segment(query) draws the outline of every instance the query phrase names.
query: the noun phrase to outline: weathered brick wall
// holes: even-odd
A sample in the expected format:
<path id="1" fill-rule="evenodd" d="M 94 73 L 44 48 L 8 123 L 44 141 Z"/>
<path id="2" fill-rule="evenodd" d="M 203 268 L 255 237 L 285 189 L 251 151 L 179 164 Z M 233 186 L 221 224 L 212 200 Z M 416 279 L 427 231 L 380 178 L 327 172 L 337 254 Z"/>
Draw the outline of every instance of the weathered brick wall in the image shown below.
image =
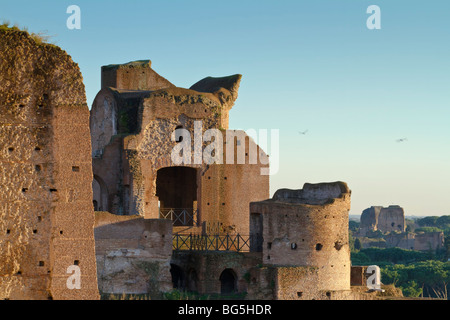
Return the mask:
<path id="1" fill-rule="evenodd" d="M 397 231 L 404 232 L 406 227 L 405 221 L 405 217 L 403 208 L 396 206 L 389 206 L 389 207 L 381 209 L 379 215 L 378 220 L 377 229 L 383 232 Z"/>
<path id="2" fill-rule="evenodd" d="M 429 250 L 433 251 L 444 248 L 444 233 L 442 232 L 427 232 L 425 233 L 420 233 L 415 235 L 414 244 L 414 250 L 424 251 L 428 251 Z"/>
<path id="3" fill-rule="evenodd" d="M 121 216 L 113 215 L 107 212 L 96 212 L 95 242 L 99 290 L 104 294 L 149 294 L 154 298 L 162 298 L 161 294 L 172 289 L 170 270 L 170 260 L 172 253 L 172 225 L 170 221 L 164 220 L 147 220 L 137 216 Z"/>
<path id="4" fill-rule="evenodd" d="M 104 67 L 102 71 L 105 86 L 96 97 L 92 108 L 90 121 L 94 159 L 93 164 L 94 175 L 99 181 L 95 183 L 96 203 L 101 203 L 102 209 L 117 214 L 135 214 L 154 219 L 159 218 L 157 177 L 159 169 L 180 166 L 196 169 L 196 179 L 190 183 L 197 186 L 196 205 L 199 210 L 199 219 L 201 223 L 207 222 L 229 232 L 238 232 L 245 235 L 249 234 L 249 222 L 248 207 L 250 202 L 267 199 L 269 195 L 269 176 L 261 174 L 261 169 L 269 166 L 260 161 L 253 165 L 250 160 L 250 154 L 255 150 L 257 161 L 266 156 L 260 148 L 244 134 L 228 143 L 226 139 L 227 133 L 235 131 L 228 130 L 228 113 L 237 97 L 240 80 L 240 75 L 221 78 L 207 78 L 194 85 L 191 89 L 177 88 L 150 76 L 150 65 L 143 62 L 136 62 L 121 66 L 117 65 Z M 194 139 L 199 131 L 201 140 L 207 129 L 219 129 L 223 137 L 223 162 L 226 163 L 226 148 L 230 146 L 235 154 L 239 151 L 245 160 L 239 164 L 215 164 L 209 165 L 202 158 L 199 164 L 195 161 L 196 149 Z M 171 139 L 175 129 L 180 126 L 189 131 L 191 135 L 191 163 L 175 164 L 171 159 L 172 151 L 178 143 Z M 200 144 L 201 154 L 210 142 L 204 141 Z M 201 121 L 201 130 L 195 130 L 194 121 Z M 106 88 L 106 84 L 120 86 L 121 88 Z M 150 86 L 140 86 L 139 83 L 146 83 Z M 107 191 L 107 196 L 99 196 Z M 129 89 L 139 90 L 130 92 Z"/>
<path id="5" fill-rule="evenodd" d="M 404 232 L 406 228 L 405 217 L 403 208 L 394 205 L 385 208 L 380 206 L 373 206 L 363 211 L 361 217 L 361 221 L 360 228 L 359 232 L 361 236 L 365 236 L 369 232 L 378 230 L 382 232 L 386 232 L 395 231 Z"/>
<path id="6" fill-rule="evenodd" d="M 317 290 L 348 290 L 350 285 L 350 251 L 348 241 L 348 214 L 350 207 L 350 191 L 344 183 L 335 183 L 340 189 L 341 194 L 337 196 L 333 193 L 310 192 L 309 189 L 319 189 L 324 186 L 324 190 L 329 189 L 329 184 L 305 185 L 304 189 L 309 192 L 290 191 L 282 190 L 276 193 L 272 199 L 264 201 L 251 203 L 250 208 L 252 219 L 251 234 L 263 234 L 264 241 L 262 248 L 264 265 L 283 266 L 290 266 L 294 267 L 301 266 L 318 268 L 315 284 Z M 258 214 L 262 216 L 262 221 L 256 218 Z"/>
<path id="7" fill-rule="evenodd" d="M 25 32 L 9 29 L 0 31 L 0 111 L 2 115 L 0 122 L 1 200 L 0 217 L 0 299 L 98 299 L 93 231 L 94 222 L 91 185 L 92 177 L 90 138 L 88 123 L 89 114 L 81 74 L 78 67 L 65 52 L 55 46 L 37 42 Z M 69 276 L 65 271 L 72 265 L 78 265 L 81 270 L 81 290 L 69 290 L 65 284 Z"/>
<path id="8" fill-rule="evenodd" d="M 218 251 L 201 252 L 175 251 L 172 257 L 171 264 L 180 268 L 183 274 L 182 284 L 185 289 L 204 294 L 221 294 L 221 275 L 226 269 L 230 269 L 235 276 L 235 293 L 245 293 L 249 291 L 250 281 L 250 271 L 253 267 L 261 262 L 261 255 L 258 253 L 245 253 Z"/>

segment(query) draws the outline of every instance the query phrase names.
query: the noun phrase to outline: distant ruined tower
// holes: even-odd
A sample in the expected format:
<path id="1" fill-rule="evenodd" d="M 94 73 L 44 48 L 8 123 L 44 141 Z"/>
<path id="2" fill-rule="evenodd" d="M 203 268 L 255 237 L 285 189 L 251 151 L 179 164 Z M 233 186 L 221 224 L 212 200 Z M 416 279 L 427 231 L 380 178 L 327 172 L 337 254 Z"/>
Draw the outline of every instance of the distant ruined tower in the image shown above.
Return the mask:
<path id="1" fill-rule="evenodd" d="M 384 233 L 393 231 L 404 232 L 406 228 L 404 209 L 397 205 L 390 205 L 389 207 L 373 206 L 364 210 L 361 216 L 360 233 L 361 237 L 366 235 L 372 231 L 380 231 Z"/>
<path id="2" fill-rule="evenodd" d="M 55 299 L 98 299 L 94 236 L 93 238 L 94 216 L 92 201 L 92 176 L 89 116 L 82 76 L 78 67 L 66 52 L 53 45 L 47 44 L 16 28 L 3 28 L 0 33 L 0 198 L 0 299 L 32 300 Z M 72 274 L 67 274 L 67 269 L 72 266 L 81 272 L 79 289 L 67 285 L 67 281 Z"/>

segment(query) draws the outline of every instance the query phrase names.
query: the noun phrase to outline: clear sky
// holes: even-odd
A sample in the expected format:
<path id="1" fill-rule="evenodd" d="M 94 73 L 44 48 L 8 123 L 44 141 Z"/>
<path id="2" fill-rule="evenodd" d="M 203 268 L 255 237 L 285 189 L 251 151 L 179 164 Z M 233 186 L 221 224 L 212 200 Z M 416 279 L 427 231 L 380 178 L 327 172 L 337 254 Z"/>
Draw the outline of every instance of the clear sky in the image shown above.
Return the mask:
<path id="1" fill-rule="evenodd" d="M 89 106 L 100 88 L 100 66 L 149 59 L 157 72 L 179 87 L 188 87 L 206 76 L 225 76 L 238 73 L 243 75 L 239 97 L 230 115 L 230 129 L 280 129 L 280 171 L 271 177 L 271 193 L 280 188 L 300 189 L 305 182 L 346 181 L 352 190 L 352 214 L 360 214 L 362 210 L 373 205 L 397 204 L 403 207 L 407 215 L 441 215 L 450 213 L 450 0 L 413 1 L 397 0 L 320 0 L 296 1 L 238 0 L 221 1 L 191 0 L 132 1 L 75 0 L 5 1 L 0 2 L 0 18 L 27 28 L 32 32 L 44 31 L 52 37 L 50 41 L 66 50 L 79 65 L 84 76 Z M 73 4 L 81 7 L 81 30 L 69 30 L 66 25 L 68 6 Z M 368 5 L 378 5 L 381 10 L 381 30 L 369 30 L 366 25 Z M 309 130 L 304 136 L 298 132 Z M 401 138 L 408 138 L 403 142 L 396 142 Z"/>

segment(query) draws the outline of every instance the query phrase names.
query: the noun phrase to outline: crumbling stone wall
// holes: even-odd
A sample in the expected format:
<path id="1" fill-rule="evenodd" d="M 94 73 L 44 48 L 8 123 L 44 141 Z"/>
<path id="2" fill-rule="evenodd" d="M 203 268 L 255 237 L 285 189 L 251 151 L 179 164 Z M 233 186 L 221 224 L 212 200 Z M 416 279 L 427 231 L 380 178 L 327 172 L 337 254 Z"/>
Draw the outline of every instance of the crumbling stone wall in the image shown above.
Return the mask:
<path id="1" fill-rule="evenodd" d="M 155 299 L 160 299 L 163 293 L 172 290 L 170 271 L 170 261 L 172 254 L 172 224 L 166 220 L 146 220 L 138 216 L 121 216 L 113 215 L 107 212 L 96 212 L 95 239 L 98 278 L 100 291 L 104 294 L 148 294 Z"/>
<path id="2" fill-rule="evenodd" d="M 259 157 L 266 160 L 267 156 L 243 131 L 236 132 L 228 130 L 228 114 L 237 98 L 241 75 L 219 78 L 205 78 L 188 89 L 176 87 L 153 71 L 149 61 L 139 61 L 121 65 L 106 66 L 102 68 L 102 89 L 98 94 L 92 107 L 90 125 L 92 134 L 94 183 L 95 202 L 99 209 L 108 211 L 115 214 L 139 215 L 152 219 L 159 219 L 159 205 L 164 205 L 159 198 L 157 180 L 159 170 L 180 166 L 196 169 L 196 177 L 192 184 L 197 188 L 194 205 L 198 211 L 198 222 L 207 223 L 227 232 L 239 232 L 247 235 L 249 231 L 248 206 L 250 202 L 267 199 L 269 195 L 269 176 L 261 174 L 261 169 L 268 166 L 263 160 L 255 164 L 250 163 L 250 150 L 255 150 Z M 202 137 L 207 129 L 219 129 L 223 136 L 224 164 L 209 164 L 204 161 L 196 162 L 194 158 L 197 153 L 194 138 Z M 172 151 L 178 143 L 171 138 L 178 127 L 190 131 L 192 152 L 191 163 L 175 164 L 171 157 Z M 231 145 L 236 155 L 240 151 L 244 156 L 244 162 L 240 164 L 226 162 L 226 148 Z M 230 132 L 239 137 L 228 142 L 226 136 Z M 194 121 L 201 121 L 201 129 L 195 129 Z M 208 144 L 204 140 L 200 145 L 201 153 Z"/>
<path id="3" fill-rule="evenodd" d="M 226 270 L 230 270 L 235 277 L 235 287 L 232 294 L 244 294 L 248 292 L 251 285 L 250 270 L 255 266 L 261 263 L 261 257 L 260 253 L 239 252 L 225 251 L 211 251 L 199 252 L 177 251 L 173 253 L 171 263 L 173 268 L 178 268 L 181 272 L 181 277 L 180 290 L 186 290 L 203 294 L 221 294 L 222 289 L 221 284 L 221 275 Z"/>
<path id="4" fill-rule="evenodd" d="M 0 32 L 0 142 L 1 179 L 0 198 L 0 299 L 98 299 L 93 230 L 94 222 L 91 185 L 92 177 L 90 134 L 88 125 L 89 111 L 87 106 L 82 76 L 78 67 L 64 51 L 53 45 L 43 43 L 22 30 L 3 28 Z M 70 290 L 67 286 L 67 268 L 76 264 L 81 270 L 81 289 Z"/>
<path id="5" fill-rule="evenodd" d="M 444 246 L 444 233 L 442 232 L 426 232 L 424 233 L 419 233 L 415 235 L 414 246 L 414 250 L 425 251 L 435 251 L 443 248 Z"/>
<path id="6" fill-rule="evenodd" d="M 369 232 L 378 230 L 384 233 L 394 231 L 404 232 L 406 228 L 405 216 L 403 208 L 396 205 L 392 205 L 386 208 L 379 206 L 373 206 L 369 208 L 364 210 L 361 216 L 360 232 L 360 236 L 365 236 Z"/>
<path id="7" fill-rule="evenodd" d="M 349 290 L 350 286 L 350 251 L 348 241 L 348 213 L 350 209 L 350 191 L 345 183 L 339 182 L 328 184 L 306 184 L 302 190 L 278 190 L 272 199 L 250 203 L 251 225 L 251 234 L 255 236 L 262 235 L 264 241 L 261 247 L 263 254 L 263 265 L 290 267 L 310 267 L 314 269 L 316 280 L 313 285 L 316 291 L 326 291 Z M 301 284 L 294 284 L 300 290 Z M 305 288 L 304 292 L 311 290 Z"/>

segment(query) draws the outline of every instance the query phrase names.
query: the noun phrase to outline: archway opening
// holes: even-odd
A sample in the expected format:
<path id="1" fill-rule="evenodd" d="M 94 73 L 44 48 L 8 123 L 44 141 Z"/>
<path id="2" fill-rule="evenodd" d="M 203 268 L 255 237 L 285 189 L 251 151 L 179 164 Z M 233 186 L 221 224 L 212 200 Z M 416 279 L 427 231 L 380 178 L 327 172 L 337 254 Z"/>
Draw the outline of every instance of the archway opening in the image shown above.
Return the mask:
<path id="1" fill-rule="evenodd" d="M 190 269 L 188 273 L 187 279 L 186 282 L 186 287 L 187 291 L 192 292 L 198 292 L 198 287 L 197 282 L 198 284 L 198 279 L 196 271 L 194 269 Z"/>
<path id="2" fill-rule="evenodd" d="M 93 184 L 92 182 L 93 196 L 93 201 L 94 211 L 107 211 L 109 210 L 108 203 L 108 191 L 106 185 L 102 179 L 96 175 L 94 175 Z"/>
<path id="3" fill-rule="evenodd" d="M 231 269 L 225 269 L 220 276 L 221 288 L 221 294 L 231 294 L 235 292 L 236 290 L 236 276 L 233 270 Z"/>
<path id="4" fill-rule="evenodd" d="M 174 264 L 171 264 L 170 272 L 171 274 L 173 286 L 174 289 L 184 290 L 185 284 L 185 279 L 183 271 L 180 267 Z"/>
<path id="5" fill-rule="evenodd" d="M 169 167 L 158 170 L 156 182 L 156 196 L 158 197 L 160 206 L 160 217 L 166 219 L 171 219 L 174 223 L 175 226 L 193 226 L 197 221 L 196 211 L 197 201 L 197 169 L 186 167 Z"/>

